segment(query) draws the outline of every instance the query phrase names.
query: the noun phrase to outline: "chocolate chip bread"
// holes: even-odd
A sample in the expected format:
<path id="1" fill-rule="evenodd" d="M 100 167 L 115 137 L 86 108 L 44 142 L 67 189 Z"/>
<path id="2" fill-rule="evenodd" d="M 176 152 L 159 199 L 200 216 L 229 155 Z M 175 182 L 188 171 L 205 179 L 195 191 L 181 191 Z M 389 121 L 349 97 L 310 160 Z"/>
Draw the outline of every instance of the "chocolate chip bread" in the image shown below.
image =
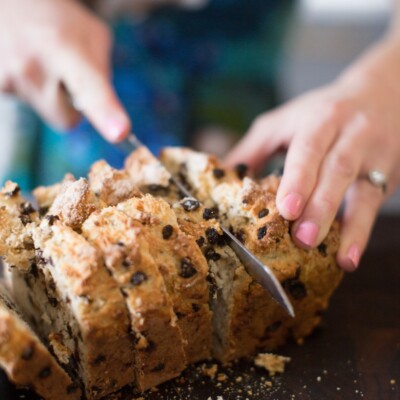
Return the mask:
<path id="1" fill-rule="evenodd" d="M 186 360 L 183 348 L 183 341 L 177 318 L 175 314 L 161 274 L 156 263 L 151 254 L 149 243 L 153 246 L 157 239 L 138 221 L 132 218 L 122 210 L 129 210 L 129 203 L 134 200 L 119 204 L 120 209 L 113 207 L 106 208 L 91 215 L 82 227 L 82 233 L 87 239 L 102 255 L 108 269 L 118 284 L 125 298 L 129 310 L 132 332 L 135 338 L 135 365 L 138 388 L 142 391 L 150 388 L 179 375 L 186 366 Z"/>
<path id="2" fill-rule="evenodd" d="M 209 308 L 209 300 L 207 280 L 208 266 L 194 239 L 181 231 L 174 213 L 167 201 L 148 195 L 138 198 L 133 198 L 128 201 L 119 204 L 118 208 L 131 217 L 141 221 L 145 230 L 144 234 L 151 245 L 149 250 L 157 265 L 164 279 L 166 287 L 172 302 L 174 311 L 178 319 L 177 323 L 182 332 L 185 345 L 184 347 L 188 362 L 191 363 L 208 358 L 211 351 L 211 314 Z"/>
<path id="3" fill-rule="evenodd" d="M 194 194 L 198 197 L 208 198 L 207 203 L 212 207 L 202 213 L 204 219 L 216 216 L 263 262 L 271 268 L 292 300 L 296 314 L 296 319 L 289 318 L 256 282 L 252 282 L 240 308 L 243 310 L 241 334 L 237 333 L 245 343 L 245 353 L 252 354 L 258 349 L 270 350 L 282 343 L 290 333 L 299 343 L 319 324 L 322 311 L 327 307 L 328 299 L 341 280 L 342 274 L 335 261 L 335 256 L 338 246 L 338 228 L 334 225 L 324 243 L 316 250 L 305 250 L 297 248 L 292 241 L 289 232 L 289 223 L 280 216 L 275 205 L 275 196 L 272 189 L 268 191 L 252 179 L 227 173 L 216 162 L 215 158 L 185 149 L 167 149 L 163 152 L 162 159 L 165 164 L 175 168 L 176 178 L 183 176 L 183 181 L 189 183 Z M 223 170 L 221 182 L 212 177 L 214 169 Z"/>
<path id="4" fill-rule="evenodd" d="M 70 364 L 84 382 L 87 398 L 96 399 L 134 382 L 133 357 L 133 341 L 129 333 L 129 316 L 124 299 L 116 283 L 108 273 L 96 250 L 80 235 L 61 223 L 57 218 L 45 218 L 37 227 L 33 228 L 32 234 L 36 250 L 36 259 L 30 274 L 21 277 L 15 284 L 14 293 L 25 314 L 29 316 L 43 338 L 47 338 L 53 333 L 52 342 L 55 353 L 63 363 Z"/>
<path id="5" fill-rule="evenodd" d="M 77 400 L 81 399 L 81 391 L 79 387 L 58 364 L 53 357 L 40 340 L 23 319 L 4 287 L 0 283 L 0 368 L 5 370 L 10 380 L 18 386 L 32 388 L 40 395 L 49 400 Z"/>

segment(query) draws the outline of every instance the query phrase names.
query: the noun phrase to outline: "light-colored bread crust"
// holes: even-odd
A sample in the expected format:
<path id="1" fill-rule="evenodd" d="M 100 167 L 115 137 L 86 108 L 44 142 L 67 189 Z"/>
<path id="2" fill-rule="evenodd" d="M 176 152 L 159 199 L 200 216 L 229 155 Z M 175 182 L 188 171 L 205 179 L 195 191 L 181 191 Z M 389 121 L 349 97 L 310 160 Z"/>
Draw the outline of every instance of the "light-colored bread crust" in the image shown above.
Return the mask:
<path id="1" fill-rule="evenodd" d="M 118 170 L 113 168 L 103 160 L 100 160 L 92 165 L 89 174 L 89 181 L 90 187 L 96 196 L 108 206 L 114 206 L 123 201 L 133 197 L 140 197 L 141 193 L 137 188 L 130 176 L 125 170 Z"/>
<path id="2" fill-rule="evenodd" d="M 194 239 L 180 230 L 175 214 L 168 203 L 160 198 L 156 198 L 150 195 L 146 195 L 141 198 L 134 198 L 118 205 L 118 209 L 123 211 L 143 224 L 148 243 L 152 243 L 149 250 L 157 265 L 163 277 L 176 314 L 178 318 L 178 325 L 181 329 L 185 343 L 185 351 L 189 364 L 210 357 L 211 343 L 211 315 L 208 304 L 209 300 L 207 281 L 208 268 L 207 263 Z"/>
<path id="3" fill-rule="evenodd" d="M 72 330 L 74 348 L 72 352 L 78 367 L 78 371 L 85 385 L 88 398 L 100 398 L 134 381 L 132 340 L 129 334 L 129 322 L 128 313 L 124 299 L 116 283 L 107 271 L 96 250 L 80 235 L 57 220 L 53 221 L 44 220 L 39 227 L 33 230 L 34 243 L 36 248 L 41 249 L 38 255 L 40 259 L 38 265 L 42 270 L 47 280 L 47 285 L 59 294 L 60 300 L 69 310 L 72 321 L 68 322 Z"/>
<path id="4" fill-rule="evenodd" d="M 79 230 L 82 224 L 89 216 L 93 212 L 97 209 L 104 207 L 105 203 L 100 199 L 94 195 L 87 180 L 83 178 L 73 182 L 67 181 L 63 183 L 58 194 L 54 200 L 48 212 L 48 215 L 57 217 L 62 221 L 64 225 L 71 227 L 72 229 Z"/>
<path id="5" fill-rule="evenodd" d="M 176 317 L 173 311 L 172 304 L 157 266 L 151 255 L 149 244 L 154 245 L 154 239 L 150 236 L 147 228 L 122 211 L 113 207 L 109 207 L 95 213 L 83 224 L 82 231 L 83 235 L 102 253 L 107 267 L 117 282 L 124 295 L 130 312 L 131 326 L 136 338 L 136 360 L 137 382 L 139 389 L 143 391 L 179 375 L 186 366 L 186 362 L 181 332 L 176 323 Z"/>
<path id="6" fill-rule="evenodd" d="M 65 174 L 63 181 L 49 186 L 40 186 L 33 190 L 33 195 L 35 199 L 40 215 L 45 215 L 49 209 L 60 192 L 64 182 L 73 182 L 77 179 L 71 174 Z"/>
<path id="7" fill-rule="evenodd" d="M 0 365 L 6 372 L 10 380 L 17 386 L 28 387 L 32 388 L 47 400 L 79 400 L 81 397 L 81 391 L 78 385 L 74 384 L 70 377 L 67 374 L 57 363 L 53 357 L 17 312 L 16 307 L 7 295 L 4 289 L 0 287 Z"/>

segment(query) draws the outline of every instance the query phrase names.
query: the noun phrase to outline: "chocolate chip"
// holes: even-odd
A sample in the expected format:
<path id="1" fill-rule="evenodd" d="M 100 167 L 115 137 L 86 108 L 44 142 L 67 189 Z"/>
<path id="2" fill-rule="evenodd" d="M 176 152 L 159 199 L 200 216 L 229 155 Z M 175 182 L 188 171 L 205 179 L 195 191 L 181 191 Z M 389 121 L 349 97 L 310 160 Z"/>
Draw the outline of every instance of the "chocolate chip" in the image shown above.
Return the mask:
<path id="1" fill-rule="evenodd" d="M 243 179 L 245 177 L 248 170 L 248 166 L 246 164 L 240 163 L 235 166 L 235 171 L 239 179 Z"/>
<path id="2" fill-rule="evenodd" d="M 78 385 L 77 385 L 73 383 L 74 384 L 70 384 L 67 388 L 66 392 L 67 394 L 71 394 L 75 393 L 78 389 Z"/>
<path id="3" fill-rule="evenodd" d="M 142 272 L 138 271 L 139 272 L 135 272 L 131 277 L 131 280 L 130 280 L 132 284 L 136 286 L 140 285 L 148 279 L 146 274 Z"/>
<path id="4" fill-rule="evenodd" d="M 199 208 L 200 206 L 200 202 L 192 198 L 187 198 L 182 201 L 181 204 L 185 211 L 193 211 Z"/>
<path id="5" fill-rule="evenodd" d="M 100 354 L 93 362 L 94 365 L 98 365 L 106 361 L 106 357 L 102 354 Z"/>
<path id="6" fill-rule="evenodd" d="M 127 268 L 131 266 L 132 264 L 132 262 L 128 259 L 124 259 L 121 264 L 122 264 L 123 267 Z"/>
<path id="7" fill-rule="evenodd" d="M 38 378 L 39 377 L 40 379 L 44 379 L 50 376 L 51 374 L 51 368 L 52 367 L 48 366 L 44 368 L 39 372 Z"/>
<path id="8" fill-rule="evenodd" d="M 120 247 L 124 247 L 125 245 L 126 244 L 121 241 L 119 241 L 115 244 Z"/>
<path id="9" fill-rule="evenodd" d="M 201 247 L 203 246 L 205 242 L 205 238 L 203 237 L 201 237 L 197 239 L 196 242 L 200 248 Z"/>
<path id="10" fill-rule="evenodd" d="M 201 308 L 200 305 L 196 304 L 197 303 L 192 303 L 192 308 L 193 312 L 198 312 L 200 309 Z"/>
<path id="11" fill-rule="evenodd" d="M 55 215 L 48 215 L 44 218 L 47 220 L 49 225 L 51 226 L 53 225 L 55 221 L 59 220 L 59 216 Z"/>
<path id="12" fill-rule="evenodd" d="M 21 190 L 19 186 L 16 183 L 11 191 L 9 191 L 5 192 L 4 195 L 9 198 L 16 196 L 20 191 Z"/>
<path id="13" fill-rule="evenodd" d="M 263 218 L 269 214 L 269 210 L 265 208 L 263 209 L 260 211 L 259 210 L 258 217 L 259 218 Z"/>
<path id="14" fill-rule="evenodd" d="M 163 239 L 167 240 L 168 239 L 172 236 L 174 230 L 172 225 L 167 225 L 163 227 L 162 231 L 162 235 Z"/>
<path id="15" fill-rule="evenodd" d="M 264 227 L 260 227 L 257 232 L 257 239 L 260 240 L 266 235 L 267 231 L 267 226 L 262 226 Z"/>
<path id="16" fill-rule="evenodd" d="M 206 236 L 209 243 L 209 244 L 214 245 L 219 245 L 223 244 L 224 240 L 224 239 L 223 235 L 219 235 L 217 230 L 214 228 L 208 228 L 206 231 Z"/>
<path id="17" fill-rule="evenodd" d="M 19 218 L 24 226 L 28 225 L 27 224 L 32 222 L 32 221 L 29 215 L 20 214 Z"/>
<path id="18" fill-rule="evenodd" d="M 35 351 L 35 347 L 34 343 L 31 343 L 25 347 L 22 352 L 21 357 L 23 360 L 27 361 L 32 359 Z"/>
<path id="19" fill-rule="evenodd" d="M 161 363 L 159 364 L 150 371 L 152 372 L 156 372 L 164 370 L 165 366 L 165 364 Z"/>
<path id="20" fill-rule="evenodd" d="M 325 258 L 327 255 L 327 247 L 325 243 L 321 243 L 317 248 L 320 254 L 324 256 Z"/>
<path id="21" fill-rule="evenodd" d="M 214 170 L 213 168 L 213 176 L 218 179 L 220 179 L 224 177 L 225 176 L 225 172 L 224 170 L 219 168 L 215 168 Z"/>
<path id="22" fill-rule="evenodd" d="M 221 255 L 215 251 L 212 247 L 210 247 L 205 250 L 204 255 L 208 261 L 209 260 L 218 261 L 221 257 Z"/>
<path id="23" fill-rule="evenodd" d="M 219 214 L 219 212 L 217 208 L 205 208 L 203 213 L 203 217 L 205 220 L 216 219 L 218 218 Z"/>
<path id="24" fill-rule="evenodd" d="M 52 307 L 56 308 L 58 304 L 58 300 L 54 297 L 50 296 L 48 298 L 49 303 Z"/>
<path id="25" fill-rule="evenodd" d="M 294 299 L 298 300 L 302 299 L 307 296 L 307 291 L 304 285 L 299 279 L 295 277 L 296 278 L 290 278 L 286 280 L 282 283 L 283 288 L 289 292 L 292 296 Z"/>
<path id="26" fill-rule="evenodd" d="M 49 212 L 49 208 L 48 206 L 46 207 L 40 207 L 38 211 L 39 211 L 39 215 L 42 217 L 47 214 L 48 210 Z"/>
<path id="27" fill-rule="evenodd" d="M 35 212 L 35 210 L 31 203 L 29 202 L 25 202 L 20 204 L 19 209 L 20 213 L 25 214 L 23 215 L 28 215 Z"/>
<path id="28" fill-rule="evenodd" d="M 181 264 L 180 276 L 185 279 L 188 279 L 194 276 L 197 272 L 197 271 L 194 267 L 190 259 L 186 257 L 182 259 Z"/>

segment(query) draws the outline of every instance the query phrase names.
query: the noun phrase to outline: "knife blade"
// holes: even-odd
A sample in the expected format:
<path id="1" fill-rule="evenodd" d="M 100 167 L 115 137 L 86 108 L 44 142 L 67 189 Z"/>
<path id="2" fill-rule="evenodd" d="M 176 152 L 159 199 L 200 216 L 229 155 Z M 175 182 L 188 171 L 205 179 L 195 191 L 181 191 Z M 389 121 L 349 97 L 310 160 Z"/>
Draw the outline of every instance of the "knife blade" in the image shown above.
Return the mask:
<path id="1" fill-rule="evenodd" d="M 252 253 L 225 227 L 221 224 L 221 228 L 227 239 L 227 243 L 235 253 L 253 279 L 261 285 L 265 290 L 269 292 L 272 297 L 291 317 L 295 316 L 293 307 L 282 286 L 269 267 L 263 263 Z M 149 150 L 132 132 L 125 140 L 118 145 L 122 151 L 129 153 L 141 147 L 144 147 Z M 185 186 L 178 180 L 174 178 L 171 173 L 171 180 L 183 194 L 187 197 L 195 198 Z M 160 165 L 168 171 L 166 167 L 159 161 Z"/>

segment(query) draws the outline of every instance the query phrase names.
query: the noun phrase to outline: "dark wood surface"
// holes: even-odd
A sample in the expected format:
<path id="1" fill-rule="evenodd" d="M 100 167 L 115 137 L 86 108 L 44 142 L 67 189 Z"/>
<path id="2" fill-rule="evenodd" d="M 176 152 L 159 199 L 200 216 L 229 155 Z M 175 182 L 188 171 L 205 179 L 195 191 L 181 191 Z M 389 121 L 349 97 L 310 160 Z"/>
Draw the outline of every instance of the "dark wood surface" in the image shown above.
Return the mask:
<path id="1" fill-rule="evenodd" d="M 391 400 L 400 399 L 400 218 L 381 217 L 377 222 L 369 247 L 357 272 L 346 276 L 342 284 L 333 297 L 330 308 L 325 316 L 323 325 L 301 347 L 290 343 L 277 353 L 293 358 L 284 374 L 270 379 L 264 371 L 253 367 L 252 363 L 243 361 L 227 369 L 219 368 L 218 372 L 227 375 L 228 379 L 223 381 L 213 380 L 201 374 L 199 366 L 190 368 L 182 378 L 165 384 L 156 391 L 142 395 L 146 399 L 161 399 L 222 400 L 240 400 L 276 399 L 317 400 L 344 399 Z M 6 384 L 3 377 L 3 382 L 0 386 L 0 400 L 12 400 L 20 398 L 12 387 Z M 266 381 L 272 381 L 272 387 L 266 387 Z M 25 399 L 34 399 L 33 395 L 29 394 Z"/>

